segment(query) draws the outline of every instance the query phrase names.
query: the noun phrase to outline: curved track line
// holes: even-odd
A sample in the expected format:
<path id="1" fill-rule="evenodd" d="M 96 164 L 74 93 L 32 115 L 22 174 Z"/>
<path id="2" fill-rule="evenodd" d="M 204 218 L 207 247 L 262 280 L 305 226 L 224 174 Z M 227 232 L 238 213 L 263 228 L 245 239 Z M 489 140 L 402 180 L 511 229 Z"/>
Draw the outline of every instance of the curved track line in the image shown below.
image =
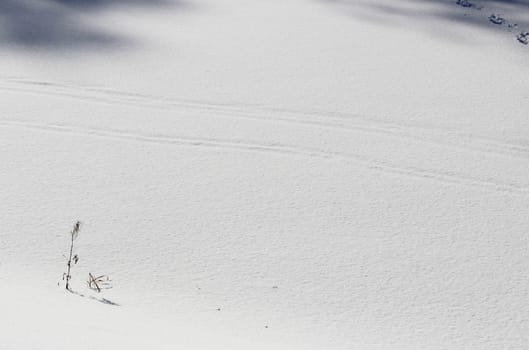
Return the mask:
<path id="1" fill-rule="evenodd" d="M 481 188 L 501 192 L 506 192 L 529 195 L 529 187 L 511 183 L 503 183 L 488 179 L 484 180 L 452 172 L 412 167 L 401 167 L 356 154 L 344 152 L 337 152 L 277 143 L 261 143 L 244 140 L 234 140 L 203 138 L 192 138 L 164 135 L 152 135 L 134 132 L 110 129 L 83 128 L 74 126 L 32 123 L 13 120 L 0 120 L 0 127 L 15 127 L 36 130 L 42 132 L 55 132 L 100 137 L 119 140 L 126 140 L 138 142 L 219 149 L 225 149 L 241 151 L 263 152 L 287 155 L 294 155 L 313 158 L 326 159 L 338 159 L 357 162 L 362 164 L 368 168 L 385 173 L 423 179 L 430 179 L 445 183 L 450 183 Z"/>
<path id="2" fill-rule="evenodd" d="M 404 139 L 454 148 L 461 150 L 470 150 L 488 154 L 493 153 L 499 155 L 529 159 L 529 147 L 504 142 L 486 137 L 457 133 L 452 130 L 435 127 L 416 126 L 376 121 L 373 117 L 369 118 L 365 116 L 332 112 L 319 112 L 264 108 L 259 106 L 218 104 L 206 102 L 171 99 L 150 95 L 99 88 L 64 85 L 47 82 L 17 79 L 11 79 L 7 81 L 17 87 L 0 87 L 4 90 L 58 96 L 110 104 L 169 110 L 208 112 L 215 112 L 215 117 L 248 119 L 263 122 L 280 122 L 346 131 L 357 132 Z M 19 86 L 41 87 L 53 89 L 46 91 L 25 88 Z M 435 138 L 429 137 L 426 133 L 435 134 Z"/>
<path id="3" fill-rule="evenodd" d="M 294 147 L 280 144 L 268 143 L 248 142 L 240 140 L 227 140 L 208 138 L 191 138 L 175 136 L 157 135 L 152 135 L 109 129 L 83 128 L 73 126 L 30 123 L 2 120 L 0 126 L 6 126 L 19 127 L 43 131 L 55 132 L 102 137 L 105 138 L 129 140 L 150 143 L 201 147 L 240 150 L 258 151 L 285 154 L 297 155 L 320 158 L 330 158 L 330 154 L 307 148 Z"/>

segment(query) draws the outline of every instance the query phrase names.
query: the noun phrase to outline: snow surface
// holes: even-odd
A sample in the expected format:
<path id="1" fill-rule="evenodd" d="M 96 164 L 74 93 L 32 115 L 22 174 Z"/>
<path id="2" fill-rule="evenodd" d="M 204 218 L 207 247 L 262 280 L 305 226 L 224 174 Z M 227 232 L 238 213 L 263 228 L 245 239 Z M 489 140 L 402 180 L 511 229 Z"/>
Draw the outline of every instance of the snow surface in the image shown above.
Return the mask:
<path id="1" fill-rule="evenodd" d="M 529 89 L 528 48 L 516 41 L 516 34 L 529 28 L 528 1 L 470 1 L 478 7 L 464 8 L 454 1 L 382 0 L 306 0 L 56 1 L 4 0 L 0 4 L 0 349 L 341 349 L 523 349 L 529 347 Z M 73 294 L 57 286 L 65 267 L 69 230 L 76 220 L 84 222 L 75 247 L 81 261 L 73 269 Z M 87 272 L 110 275 L 114 287 L 99 294 L 86 289 Z M 490 23 L 487 18 L 495 13 L 518 25 L 515 29 Z"/>

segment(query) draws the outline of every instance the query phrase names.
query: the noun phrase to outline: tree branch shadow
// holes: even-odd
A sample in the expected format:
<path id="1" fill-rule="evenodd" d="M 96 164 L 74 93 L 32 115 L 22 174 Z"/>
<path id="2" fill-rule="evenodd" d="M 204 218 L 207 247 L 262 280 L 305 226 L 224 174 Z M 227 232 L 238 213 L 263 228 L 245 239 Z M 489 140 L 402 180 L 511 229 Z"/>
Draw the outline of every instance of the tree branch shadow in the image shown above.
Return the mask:
<path id="1" fill-rule="evenodd" d="M 132 43 L 132 38 L 111 32 L 91 23 L 90 16 L 95 16 L 103 11 L 112 9 L 169 7 L 183 9 L 188 9 L 191 4 L 183 0 L 37 0 L 0 0 L 0 43 L 10 47 L 30 49 L 65 50 L 94 49 L 110 49 L 114 47 L 121 47 Z"/>
<path id="2" fill-rule="evenodd" d="M 513 41 L 517 33 L 529 30 L 529 0 L 466 0 L 471 6 L 463 6 L 456 0 L 390 0 L 382 1 L 360 0 L 317 0 L 334 6 L 344 14 L 356 19 L 388 26 L 396 26 L 404 24 L 423 31 L 432 33 L 439 36 L 466 44 L 480 39 L 467 37 L 457 24 L 482 29 L 483 33 L 501 30 L 508 32 L 513 32 Z M 493 14 L 505 16 L 505 23 L 499 25 L 491 22 L 488 17 Z"/>

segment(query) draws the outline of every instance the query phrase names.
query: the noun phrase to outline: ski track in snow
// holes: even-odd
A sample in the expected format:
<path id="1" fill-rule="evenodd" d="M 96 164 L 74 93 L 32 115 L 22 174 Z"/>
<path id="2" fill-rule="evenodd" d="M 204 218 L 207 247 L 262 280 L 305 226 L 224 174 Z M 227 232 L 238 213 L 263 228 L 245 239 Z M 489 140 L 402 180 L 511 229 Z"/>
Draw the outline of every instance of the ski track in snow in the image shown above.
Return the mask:
<path id="1" fill-rule="evenodd" d="M 100 137 L 111 139 L 124 140 L 139 142 L 171 145 L 235 150 L 273 153 L 287 155 L 292 155 L 324 159 L 336 159 L 360 162 L 368 168 L 385 173 L 394 174 L 417 178 L 434 180 L 447 183 L 459 184 L 498 191 L 529 195 L 529 187 L 511 183 L 504 183 L 490 179 L 486 180 L 451 172 L 439 171 L 414 167 L 399 167 L 388 163 L 370 159 L 361 155 L 345 152 L 340 152 L 275 143 L 261 143 L 245 140 L 236 140 L 205 138 L 201 139 L 164 135 L 148 134 L 110 129 L 103 129 L 62 125 L 31 123 L 5 119 L 0 121 L 0 127 L 16 127 L 35 130 L 43 132 L 53 132 Z"/>
<path id="2" fill-rule="evenodd" d="M 176 110 L 180 112 L 191 111 L 213 113 L 215 117 L 224 118 L 234 118 L 255 120 L 263 122 L 281 122 L 323 128 L 337 129 L 343 131 L 348 130 L 416 141 L 443 146 L 482 152 L 529 159 L 529 147 L 521 144 L 508 143 L 488 137 L 471 134 L 463 134 L 447 128 L 441 128 L 437 126 L 413 125 L 407 125 L 400 123 L 383 122 L 372 116 L 321 111 L 304 111 L 274 108 L 268 108 L 255 105 L 231 104 L 220 104 L 211 102 L 183 100 L 110 89 L 61 84 L 43 81 L 21 79 L 3 78 L 0 82 L 0 90 L 42 95 L 50 95 L 109 104 L 168 110 Z"/>
<path id="3" fill-rule="evenodd" d="M 420 142 L 429 145 L 438 145 L 453 148 L 460 152 L 477 152 L 525 159 L 529 159 L 529 147 L 504 142 L 481 136 L 459 134 L 449 129 L 430 126 L 407 125 L 377 121 L 375 117 L 329 112 L 300 111 L 239 104 L 220 104 L 202 101 L 189 101 L 117 90 L 64 84 L 3 76 L 0 80 L 0 90 L 11 92 L 54 96 L 115 105 L 130 106 L 187 112 L 203 112 L 210 116 L 222 118 L 241 118 L 264 122 L 287 123 L 320 128 L 325 128 Z M 7 119 L 2 119 L 0 123 L 1 127 L 15 127 L 48 132 L 56 132 L 160 144 L 230 150 L 261 152 L 325 159 L 336 159 L 359 162 L 370 169 L 391 174 L 483 188 L 491 190 L 529 195 L 529 187 L 515 183 L 503 182 L 493 178 L 480 178 L 456 172 L 409 166 L 400 166 L 355 153 L 307 147 L 276 142 L 265 143 L 248 140 L 205 138 L 192 138 L 173 135 L 149 134 L 138 132 L 104 128 L 82 127 L 71 125 L 38 123 Z"/>

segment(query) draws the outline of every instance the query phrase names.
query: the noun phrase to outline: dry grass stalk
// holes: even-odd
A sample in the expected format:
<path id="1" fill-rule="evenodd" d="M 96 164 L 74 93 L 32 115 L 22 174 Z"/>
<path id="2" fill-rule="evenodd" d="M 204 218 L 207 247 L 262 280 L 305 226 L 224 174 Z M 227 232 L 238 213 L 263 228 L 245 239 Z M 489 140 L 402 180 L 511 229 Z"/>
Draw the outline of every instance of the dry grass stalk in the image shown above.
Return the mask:
<path id="1" fill-rule="evenodd" d="M 104 288 L 106 289 L 110 287 L 110 281 L 111 281 L 107 275 L 103 275 L 95 277 L 93 274 L 89 273 L 89 277 L 87 283 L 89 288 L 98 292 L 100 292 Z"/>
<path id="2" fill-rule="evenodd" d="M 71 277 L 71 272 L 72 262 L 76 265 L 79 260 L 79 258 L 77 254 L 73 255 L 74 242 L 78 235 L 80 230 L 81 222 L 77 221 L 74 225 L 71 232 L 70 233 L 70 248 L 69 255 L 67 263 L 67 271 L 63 274 L 63 278 L 66 282 L 65 287 L 67 290 L 71 291 L 70 284 L 69 284 Z"/>

